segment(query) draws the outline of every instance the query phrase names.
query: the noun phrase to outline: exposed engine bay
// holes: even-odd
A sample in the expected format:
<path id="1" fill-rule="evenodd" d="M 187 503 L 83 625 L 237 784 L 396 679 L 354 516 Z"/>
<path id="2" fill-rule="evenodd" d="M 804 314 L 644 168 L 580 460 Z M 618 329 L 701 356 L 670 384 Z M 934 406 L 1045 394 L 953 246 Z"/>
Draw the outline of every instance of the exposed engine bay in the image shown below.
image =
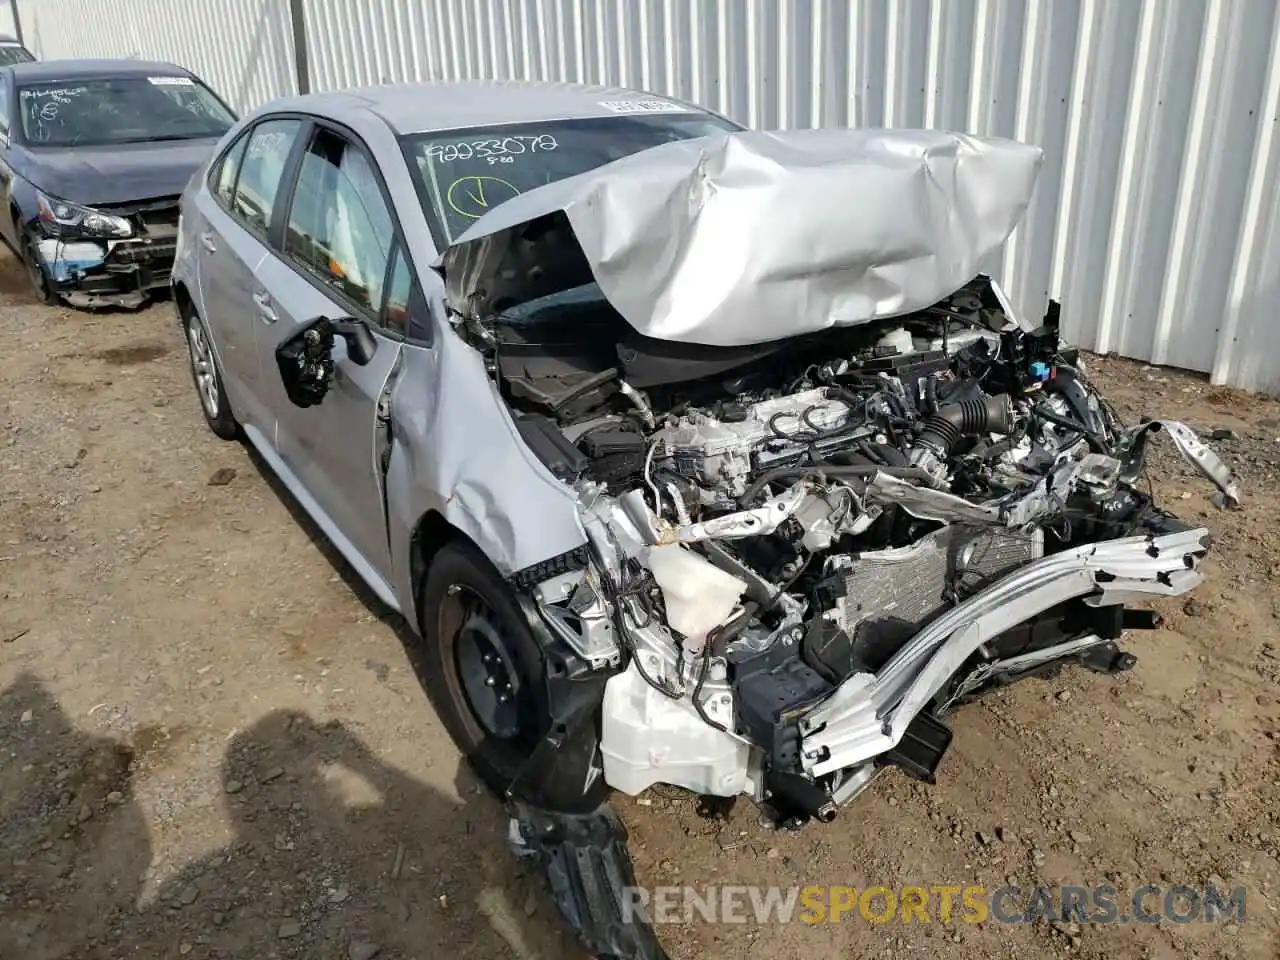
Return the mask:
<path id="1" fill-rule="evenodd" d="M 593 669 L 617 671 L 606 684 L 599 733 L 608 784 L 633 795 L 660 781 L 717 797 L 748 794 L 789 822 L 829 818 L 888 763 L 929 781 L 951 737 L 943 720 L 951 708 L 1001 684 L 1073 662 L 1107 673 L 1134 663 L 1115 643 L 1125 629 L 1155 626 L 1152 613 L 1125 607 L 1126 600 L 1190 589 L 1207 539 L 1159 508 L 1141 484 L 1145 443 L 1162 425 L 1185 456 L 1221 487 L 1223 500 L 1234 505 L 1239 496 L 1228 469 L 1183 424 L 1154 422 L 1127 428 L 1090 382 L 1077 354 L 1060 343 L 1056 303 L 1035 330 L 1015 320 L 997 284 L 980 276 L 937 306 L 896 320 L 741 348 L 701 348 L 641 338 L 588 291 L 554 298 L 472 328 L 527 444 L 578 495 L 590 548 L 544 570 L 521 573 L 548 627 Z"/>
<path id="2" fill-rule="evenodd" d="M 1156 505 L 1145 477 L 1146 444 L 1161 433 L 1218 488 L 1222 507 L 1240 502 L 1230 470 L 1181 422 L 1124 424 L 1060 336 L 1056 302 L 1037 326 L 1023 321 L 980 265 L 993 261 L 1031 201 L 1042 151 L 1016 142 L 939 131 L 743 131 L 667 143 L 514 197 L 488 213 L 441 255 L 446 304 L 473 371 L 487 374 L 503 425 L 524 442 L 510 473 L 457 488 L 477 500 L 460 518 L 466 529 L 503 531 L 488 547 L 537 649 L 535 684 L 486 675 L 468 705 L 483 727 L 490 699 L 516 710 L 535 728 L 497 780 L 511 807 L 512 849 L 543 862 L 562 912 L 596 954 L 654 959 L 665 954 L 614 911 L 630 881 L 624 830 L 602 800 L 606 787 L 634 795 L 660 783 L 692 790 L 709 817 L 746 795 L 780 826 L 830 820 L 888 766 L 931 783 L 950 744 L 949 712 L 997 687 L 1073 665 L 1112 674 L 1136 663 L 1118 644 L 1127 630 L 1155 628 L 1159 617 L 1142 603 L 1194 589 L 1209 535 Z M 540 544 L 516 562 L 507 543 Z"/>

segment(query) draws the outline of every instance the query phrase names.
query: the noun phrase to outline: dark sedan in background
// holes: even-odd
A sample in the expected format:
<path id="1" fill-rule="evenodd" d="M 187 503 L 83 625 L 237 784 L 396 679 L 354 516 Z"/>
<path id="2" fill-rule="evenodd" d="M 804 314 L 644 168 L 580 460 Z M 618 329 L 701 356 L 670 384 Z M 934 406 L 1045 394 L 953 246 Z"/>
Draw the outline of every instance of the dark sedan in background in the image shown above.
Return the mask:
<path id="1" fill-rule="evenodd" d="M 175 254 L 180 196 L 190 177 L 237 118 L 224 102 L 197 76 L 173 64 L 128 60 L 65 60 L 14 64 L 0 68 L 0 197 L 9 215 L 0 217 L 0 235 L 23 259 L 35 293 L 44 302 L 64 301 L 76 307 L 141 306 L 155 293 L 166 291 Z"/>

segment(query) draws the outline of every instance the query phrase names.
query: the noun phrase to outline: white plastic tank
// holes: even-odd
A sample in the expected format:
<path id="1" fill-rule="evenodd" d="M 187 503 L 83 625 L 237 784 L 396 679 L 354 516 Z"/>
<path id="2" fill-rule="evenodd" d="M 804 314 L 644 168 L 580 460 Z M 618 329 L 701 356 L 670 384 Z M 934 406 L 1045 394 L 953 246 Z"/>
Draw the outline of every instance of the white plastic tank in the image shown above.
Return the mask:
<path id="1" fill-rule="evenodd" d="M 701 651 L 708 633 L 729 618 L 737 608 L 739 599 L 748 586 L 745 582 L 718 568 L 702 557 L 679 545 L 651 547 L 645 560 L 662 594 L 669 626 L 687 638 L 686 649 L 692 653 Z"/>
<path id="2" fill-rule="evenodd" d="M 877 346 L 883 348 L 893 348 L 897 350 L 898 354 L 907 355 L 915 352 L 914 340 L 907 328 L 899 327 L 887 333 L 877 342 Z"/>
<path id="3" fill-rule="evenodd" d="M 750 747 L 740 739 L 706 724 L 687 699 L 674 700 L 652 688 L 639 672 L 634 660 L 626 670 L 607 681 L 603 705 L 601 748 L 605 779 L 614 788 L 633 796 L 658 783 L 668 783 L 703 794 L 732 797 L 749 790 Z M 715 705 L 708 714 L 720 724 L 731 723 L 731 709 Z"/>

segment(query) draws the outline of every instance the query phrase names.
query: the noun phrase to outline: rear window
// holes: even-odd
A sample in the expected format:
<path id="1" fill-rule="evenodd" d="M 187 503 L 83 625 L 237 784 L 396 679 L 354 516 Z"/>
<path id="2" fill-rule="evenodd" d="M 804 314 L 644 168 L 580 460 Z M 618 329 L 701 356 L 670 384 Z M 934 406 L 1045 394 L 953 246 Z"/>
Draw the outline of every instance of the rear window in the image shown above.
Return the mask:
<path id="1" fill-rule="evenodd" d="M 636 114 L 455 130 L 406 137 L 403 142 L 439 247 L 448 246 L 486 212 L 506 200 L 540 186 L 575 175 L 659 144 L 741 129 L 728 121 L 703 112 Z"/>
<path id="2" fill-rule="evenodd" d="M 188 76 L 131 76 L 23 85 L 18 90 L 22 129 L 26 139 L 33 144 L 52 146 L 88 146 L 221 137 L 236 119 L 207 87 Z"/>

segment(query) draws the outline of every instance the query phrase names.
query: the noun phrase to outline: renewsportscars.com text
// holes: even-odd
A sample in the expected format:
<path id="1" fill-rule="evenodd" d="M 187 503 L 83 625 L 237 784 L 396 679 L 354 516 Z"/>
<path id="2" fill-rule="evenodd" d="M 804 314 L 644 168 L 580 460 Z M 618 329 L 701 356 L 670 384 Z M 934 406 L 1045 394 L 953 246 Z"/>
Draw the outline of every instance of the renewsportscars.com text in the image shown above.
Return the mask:
<path id="1" fill-rule="evenodd" d="M 1039 921 L 1089 924 L 1245 922 L 1245 887 L 1228 890 L 1179 884 L 1165 886 L 1146 884 L 1124 893 L 1112 884 L 1022 887 L 1014 886 L 988 887 L 982 885 L 876 886 L 813 885 L 788 887 L 732 886 L 681 887 L 625 888 L 622 907 L 624 919 L 646 918 L 654 924 L 729 923 L 783 924 L 796 922 L 812 925 L 843 922 L 892 923 L 979 923 L 1024 924 Z"/>

